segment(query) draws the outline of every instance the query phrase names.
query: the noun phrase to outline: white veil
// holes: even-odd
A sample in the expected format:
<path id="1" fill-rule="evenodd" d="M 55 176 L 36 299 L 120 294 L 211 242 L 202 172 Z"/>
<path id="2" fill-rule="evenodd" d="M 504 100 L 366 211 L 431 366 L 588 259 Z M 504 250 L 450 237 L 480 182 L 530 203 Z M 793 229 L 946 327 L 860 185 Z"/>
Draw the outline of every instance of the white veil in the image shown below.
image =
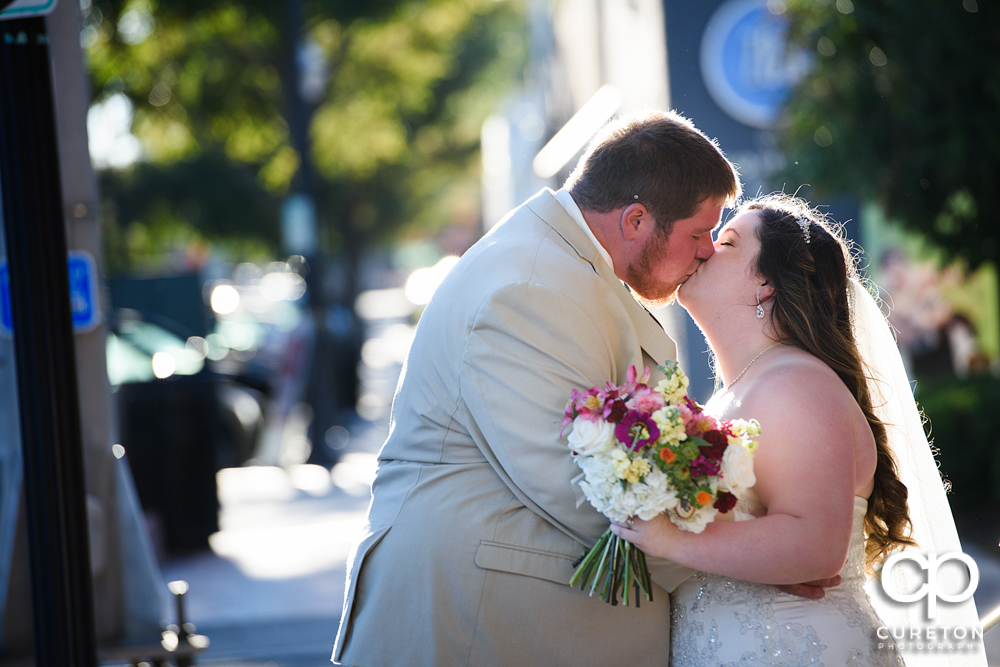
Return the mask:
<path id="1" fill-rule="evenodd" d="M 895 457 L 899 478 L 907 486 L 909 513 L 913 525 L 912 536 L 919 546 L 906 549 L 921 554 L 960 552 L 961 546 L 940 473 L 924 431 L 922 418 L 917 408 L 895 339 L 884 315 L 873 297 L 858 281 L 852 279 L 849 291 L 855 335 L 861 357 L 871 378 L 869 384 L 874 412 L 886 425 L 889 446 Z M 888 598 L 878 575 L 866 588 L 886 628 L 937 628 L 935 642 L 955 638 L 942 636 L 939 628 L 981 628 L 973 599 L 951 605 L 938 600 L 936 619 L 927 619 L 927 598 L 907 604 Z M 907 667 L 947 665 L 951 667 L 986 667 L 987 663 L 983 643 L 979 638 L 979 650 L 903 650 Z M 904 562 L 889 571 L 894 589 L 899 592 L 916 592 L 926 580 L 926 574 L 909 562 Z M 950 560 L 938 572 L 936 590 L 954 594 L 967 587 L 968 578 L 964 565 Z"/>

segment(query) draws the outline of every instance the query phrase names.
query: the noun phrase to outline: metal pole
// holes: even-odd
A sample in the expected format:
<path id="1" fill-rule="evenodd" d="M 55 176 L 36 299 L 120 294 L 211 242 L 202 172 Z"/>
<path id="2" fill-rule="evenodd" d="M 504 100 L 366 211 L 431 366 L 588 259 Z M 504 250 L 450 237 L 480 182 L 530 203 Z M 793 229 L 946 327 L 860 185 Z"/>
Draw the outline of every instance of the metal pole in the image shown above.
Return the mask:
<path id="1" fill-rule="evenodd" d="M 80 45 L 81 19 L 80 2 L 61 0 L 45 18 L 49 33 L 61 181 L 68 250 L 87 251 L 96 261 L 100 276 L 102 263 L 101 231 L 98 216 L 98 184 L 90 159 L 86 121 L 90 102 L 90 78 L 85 68 L 83 50 Z M 116 470 L 125 461 L 118 461 L 111 452 L 111 444 L 116 442 L 111 393 L 107 372 L 106 344 L 108 327 L 104 321 L 91 330 L 74 329 L 79 408 L 85 466 L 85 481 L 89 510 L 108 519 L 121 516 L 126 509 L 119 506 Z M 95 617 L 95 634 L 98 644 L 129 639 L 128 630 L 141 631 L 131 637 L 158 637 L 160 612 L 157 592 L 148 583 L 143 592 L 132 590 L 127 599 L 124 586 L 126 570 L 135 567 L 125 557 L 138 542 L 137 535 L 123 534 L 117 519 L 94 522 L 89 533 Z M 106 304 L 93 303 L 94 310 L 107 312 Z"/>
<path id="2" fill-rule="evenodd" d="M 51 86 L 50 59 L 45 19 L 37 17 L 0 23 L 0 187 L 11 291 L 11 305 L 24 465 L 24 484 L 31 558 L 36 664 L 40 667 L 89 667 L 97 665 L 81 433 L 67 265 L 67 248 L 61 192 L 54 104 Z"/>

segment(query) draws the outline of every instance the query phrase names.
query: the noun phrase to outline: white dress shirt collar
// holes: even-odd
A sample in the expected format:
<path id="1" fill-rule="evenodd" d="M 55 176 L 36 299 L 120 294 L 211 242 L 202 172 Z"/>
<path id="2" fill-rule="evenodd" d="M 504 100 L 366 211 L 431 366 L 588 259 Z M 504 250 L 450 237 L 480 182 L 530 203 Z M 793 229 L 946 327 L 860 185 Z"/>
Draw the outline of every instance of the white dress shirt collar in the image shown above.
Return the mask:
<path id="1" fill-rule="evenodd" d="M 613 261 L 610 255 L 593 233 L 583 216 L 579 207 L 568 191 L 562 188 L 554 193 L 554 197 L 584 232 L 597 249 L 602 258 L 603 258 L 614 274 L 614 266 Z"/>

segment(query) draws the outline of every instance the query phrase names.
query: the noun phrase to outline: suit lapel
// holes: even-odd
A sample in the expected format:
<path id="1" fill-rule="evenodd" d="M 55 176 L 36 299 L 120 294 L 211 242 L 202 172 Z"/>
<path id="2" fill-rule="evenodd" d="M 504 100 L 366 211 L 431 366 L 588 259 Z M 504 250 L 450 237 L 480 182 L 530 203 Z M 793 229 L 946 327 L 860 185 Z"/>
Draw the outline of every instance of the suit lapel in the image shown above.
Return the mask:
<path id="1" fill-rule="evenodd" d="M 587 261 L 606 282 L 622 303 L 628 313 L 639 338 L 640 345 L 658 364 L 668 359 L 676 359 L 676 346 L 650 312 L 637 302 L 629 290 L 614 274 L 590 239 L 554 197 L 552 191 L 547 188 L 527 202 L 528 207 L 562 237 L 576 252 L 581 258 Z"/>

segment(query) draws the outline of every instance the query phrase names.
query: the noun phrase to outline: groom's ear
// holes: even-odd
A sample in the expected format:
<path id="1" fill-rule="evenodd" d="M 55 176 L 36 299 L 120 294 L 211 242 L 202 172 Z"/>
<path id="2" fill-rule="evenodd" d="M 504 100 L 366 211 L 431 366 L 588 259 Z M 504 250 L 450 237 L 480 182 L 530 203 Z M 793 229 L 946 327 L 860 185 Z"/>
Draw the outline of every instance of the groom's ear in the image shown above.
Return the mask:
<path id="1" fill-rule="evenodd" d="M 650 214 L 644 205 L 637 203 L 627 206 L 622 212 L 621 220 L 622 232 L 625 239 L 630 241 L 639 239 L 646 235 L 651 231 L 655 231 L 655 222 Z"/>

